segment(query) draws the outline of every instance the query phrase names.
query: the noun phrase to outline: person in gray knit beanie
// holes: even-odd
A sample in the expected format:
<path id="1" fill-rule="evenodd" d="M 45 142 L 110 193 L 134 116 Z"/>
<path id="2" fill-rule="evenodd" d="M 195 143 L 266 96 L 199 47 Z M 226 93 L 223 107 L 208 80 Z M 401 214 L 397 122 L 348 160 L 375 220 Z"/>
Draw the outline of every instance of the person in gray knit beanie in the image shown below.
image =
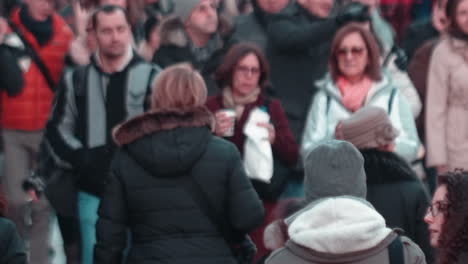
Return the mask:
<path id="1" fill-rule="evenodd" d="M 383 108 L 372 106 L 367 106 L 357 111 L 347 119 L 340 122 L 337 126 L 335 136 L 336 138 L 350 142 L 359 149 L 386 148 L 393 147 L 394 142 L 399 133 L 399 132 L 392 124 L 387 112 Z"/>
<path id="2" fill-rule="evenodd" d="M 193 9 L 201 2 L 204 0 L 172 0 L 174 4 L 174 8 L 172 14 L 172 15 L 180 18 L 184 22 L 189 19 L 189 15 L 191 14 Z"/>
<path id="3" fill-rule="evenodd" d="M 367 193 L 366 176 L 364 168 L 364 158 L 357 148 L 349 142 L 332 139 L 323 141 L 309 152 L 304 159 L 305 176 L 304 181 L 305 200 L 304 202 L 306 206 L 286 219 L 285 222 L 288 226 L 292 222 L 302 213 L 310 209 L 317 200 L 330 197 L 345 196 L 351 196 L 366 199 Z"/>
<path id="4" fill-rule="evenodd" d="M 364 169 L 364 160 L 360 152 L 350 142 L 335 140 L 329 140 L 323 142 L 313 149 L 308 154 L 304 161 L 305 171 L 304 186 L 306 203 L 310 203 L 318 199 L 329 197 L 345 195 L 353 196 L 365 199 L 367 194 L 366 179 L 366 175 Z"/>

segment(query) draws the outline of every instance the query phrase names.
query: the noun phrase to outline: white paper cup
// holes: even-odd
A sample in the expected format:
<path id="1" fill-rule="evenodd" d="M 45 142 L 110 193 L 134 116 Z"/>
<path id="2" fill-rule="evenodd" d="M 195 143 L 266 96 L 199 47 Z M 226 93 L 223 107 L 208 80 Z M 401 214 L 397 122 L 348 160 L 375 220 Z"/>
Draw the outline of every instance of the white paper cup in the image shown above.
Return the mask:
<path id="1" fill-rule="evenodd" d="M 236 113 L 234 109 L 223 109 L 218 111 L 219 113 L 223 113 L 226 117 L 230 119 L 232 125 L 231 126 L 222 136 L 225 137 L 232 137 L 234 134 L 235 127 L 235 123 Z"/>

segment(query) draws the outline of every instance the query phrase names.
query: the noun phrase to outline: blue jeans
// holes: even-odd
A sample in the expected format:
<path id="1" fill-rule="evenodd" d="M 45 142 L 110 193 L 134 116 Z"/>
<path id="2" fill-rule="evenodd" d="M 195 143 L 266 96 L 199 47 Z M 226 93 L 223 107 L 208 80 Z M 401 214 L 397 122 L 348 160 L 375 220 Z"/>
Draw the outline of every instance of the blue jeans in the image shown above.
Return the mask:
<path id="1" fill-rule="evenodd" d="M 82 246 L 81 248 L 82 264 L 93 264 L 93 254 L 94 246 L 96 242 L 96 231 L 95 226 L 98 219 L 98 215 L 97 213 L 100 201 L 98 197 L 85 192 L 78 192 L 78 211 L 79 217 Z"/>

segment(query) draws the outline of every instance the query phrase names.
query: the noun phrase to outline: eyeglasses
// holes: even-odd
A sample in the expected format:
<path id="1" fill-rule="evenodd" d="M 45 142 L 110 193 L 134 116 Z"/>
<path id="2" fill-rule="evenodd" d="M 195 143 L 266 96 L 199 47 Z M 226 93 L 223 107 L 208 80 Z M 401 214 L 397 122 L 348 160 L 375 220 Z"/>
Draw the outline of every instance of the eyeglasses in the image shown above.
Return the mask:
<path id="1" fill-rule="evenodd" d="M 354 57 L 360 57 L 364 54 L 365 48 L 361 47 L 353 47 L 348 49 L 346 48 L 341 48 L 337 50 L 337 55 L 340 57 L 344 57 L 350 54 Z"/>
<path id="2" fill-rule="evenodd" d="M 446 211 L 448 209 L 449 205 L 447 202 L 438 201 L 429 206 L 426 212 L 426 217 L 429 213 L 432 217 L 436 217 L 439 213 Z"/>
<path id="3" fill-rule="evenodd" d="M 260 73 L 260 69 L 256 67 L 241 66 L 237 66 L 235 70 L 245 75 L 249 74 L 249 73 L 255 76 L 259 75 Z"/>

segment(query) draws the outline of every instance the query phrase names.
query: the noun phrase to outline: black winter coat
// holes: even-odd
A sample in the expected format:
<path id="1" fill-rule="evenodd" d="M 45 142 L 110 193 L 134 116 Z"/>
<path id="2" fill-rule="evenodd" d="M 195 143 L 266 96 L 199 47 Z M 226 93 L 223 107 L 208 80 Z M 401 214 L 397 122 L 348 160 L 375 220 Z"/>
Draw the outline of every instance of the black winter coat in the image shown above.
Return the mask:
<path id="1" fill-rule="evenodd" d="M 239 152 L 233 144 L 212 135 L 208 127 L 212 122 L 212 116 L 204 107 L 191 113 L 149 113 L 131 120 L 118 127 L 114 134 L 117 144 L 123 146 L 116 154 L 111 171 L 110 179 L 101 201 L 97 226 L 97 242 L 95 248 L 95 264 L 120 263 L 123 250 L 126 246 L 127 228 L 131 231 L 131 245 L 127 259 L 127 263 L 168 263 L 173 264 L 192 263 L 236 263 L 228 245 L 216 227 L 205 214 L 181 182 L 182 177 L 194 177 L 214 208 L 221 212 L 234 231 L 241 237 L 262 223 L 264 213 L 262 205 L 243 169 Z"/>
<path id="2" fill-rule="evenodd" d="M 9 220 L 0 216 L 0 263 L 5 264 L 27 264 L 27 257 L 23 242 L 17 232 L 14 224 Z"/>
<path id="3" fill-rule="evenodd" d="M 429 197 L 421 182 L 412 170 L 408 163 L 394 153 L 381 151 L 374 149 L 360 151 L 362 152 L 365 162 L 365 170 L 367 178 L 367 199 L 385 219 L 387 225 L 391 228 L 400 228 L 405 231 L 405 235 L 412 239 L 423 251 L 426 257 L 428 263 L 433 263 L 433 252 L 429 242 L 429 235 L 427 226 L 423 219 L 430 201 Z"/>

